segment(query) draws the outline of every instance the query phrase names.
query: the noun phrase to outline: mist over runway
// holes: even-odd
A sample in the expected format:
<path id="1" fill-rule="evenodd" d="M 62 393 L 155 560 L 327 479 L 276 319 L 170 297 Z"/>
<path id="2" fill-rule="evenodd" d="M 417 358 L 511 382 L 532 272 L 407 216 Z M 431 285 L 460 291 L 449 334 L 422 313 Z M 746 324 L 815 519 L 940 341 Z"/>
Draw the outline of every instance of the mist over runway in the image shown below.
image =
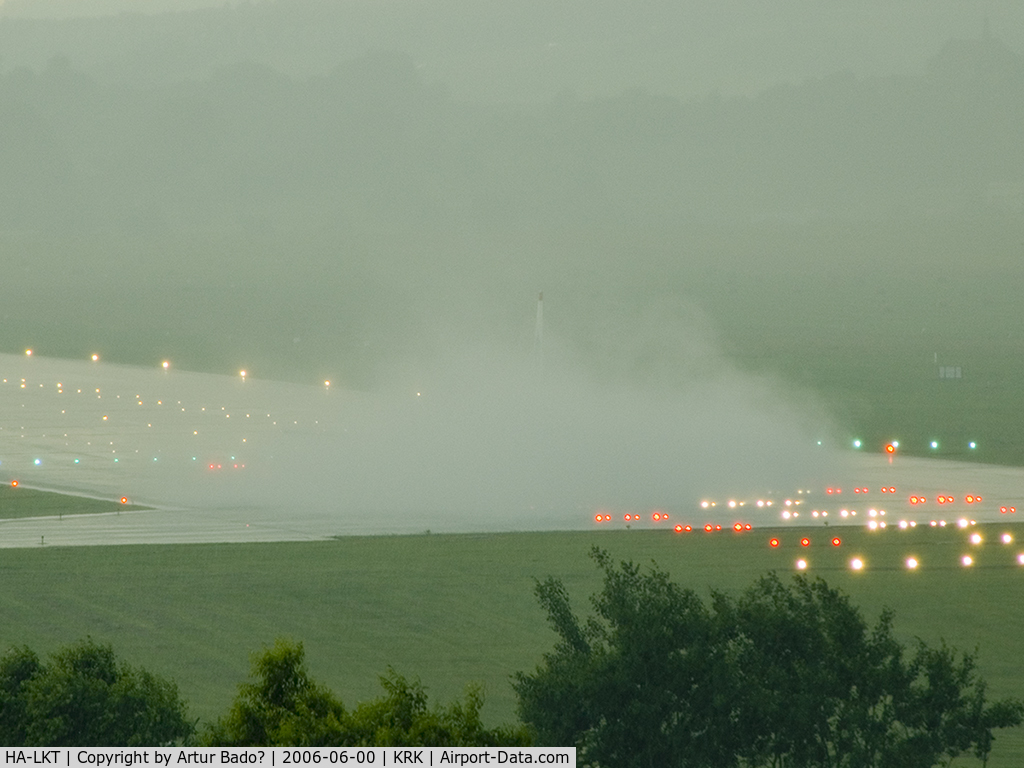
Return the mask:
<path id="1" fill-rule="evenodd" d="M 395 374 L 393 388 L 370 393 L 347 391 L 336 385 L 309 386 L 229 376 L 26 356 L 0 355 L 0 477 L 28 486 L 152 505 L 153 511 L 0 521 L 0 546 L 307 540 L 342 535 L 585 529 L 593 527 L 595 511 L 606 511 L 620 527 L 626 512 L 642 516 L 633 526 L 650 527 L 652 509 L 668 513 L 671 520 L 703 525 L 705 517 L 728 525 L 740 511 L 756 526 L 796 523 L 755 507 L 701 509 L 702 498 L 745 499 L 768 493 L 781 500 L 799 488 L 812 491 L 804 503 L 839 504 L 822 497 L 824 486 L 846 484 L 845 502 L 853 503 L 852 486 L 899 486 L 900 492 L 985 494 L 985 503 L 970 510 L 978 518 L 1021 499 L 1024 470 L 949 462 L 845 453 L 816 443 L 823 430 L 767 383 L 726 369 L 677 389 L 600 384 L 583 373 L 549 363 L 542 374 L 528 362 L 491 351 L 456 355 L 428 373 Z"/>

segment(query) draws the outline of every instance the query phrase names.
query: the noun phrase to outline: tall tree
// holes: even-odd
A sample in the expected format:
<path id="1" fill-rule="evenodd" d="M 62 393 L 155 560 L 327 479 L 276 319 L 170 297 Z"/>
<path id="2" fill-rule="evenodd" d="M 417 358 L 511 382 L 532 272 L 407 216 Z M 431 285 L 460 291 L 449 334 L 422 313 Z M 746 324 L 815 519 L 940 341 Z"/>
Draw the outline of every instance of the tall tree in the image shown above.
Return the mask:
<path id="1" fill-rule="evenodd" d="M 616 566 L 605 551 L 592 552 L 604 576 L 603 588 L 592 600 L 596 615 L 583 623 L 572 611 L 565 588 L 553 578 L 537 585 L 537 595 L 560 639 L 535 672 L 514 676 L 521 717 L 535 728 L 542 743 L 578 745 L 581 765 L 654 766 L 786 766 L 790 768 L 928 768 L 969 751 L 985 762 L 992 748 L 993 730 L 1021 724 L 1024 705 L 1014 698 L 989 704 L 973 656 L 944 646 L 934 649 L 919 641 L 911 654 L 894 638 L 892 613 L 886 610 L 872 628 L 848 598 L 822 581 L 798 577 L 788 585 L 773 574 L 761 578 L 739 597 L 713 592 L 709 608 L 690 590 L 683 589 L 656 567 L 646 572 L 630 562 Z"/>
<path id="2" fill-rule="evenodd" d="M 380 679 L 385 696 L 362 703 L 349 712 L 330 690 L 314 682 L 307 673 L 303 644 L 278 639 L 273 646 L 252 654 L 252 682 L 241 684 L 236 699 L 227 715 L 209 727 L 204 737 L 204 743 L 217 746 L 514 746 L 530 744 L 530 735 L 525 729 L 501 726 L 491 729 L 484 727 L 480 718 L 483 696 L 479 688 L 470 686 L 464 701 L 456 701 L 445 706 L 429 706 L 427 693 L 419 681 L 406 679 L 390 668 Z"/>
<path id="3" fill-rule="evenodd" d="M 193 728 L 173 682 L 118 660 L 110 646 L 98 644 L 88 638 L 58 650 L 43 664 L 28 647 L 9 650 L 0 661 L 0 741 L 6 745 L 43 746 L 157 746 L 173 743 L 188 737 Z"/>

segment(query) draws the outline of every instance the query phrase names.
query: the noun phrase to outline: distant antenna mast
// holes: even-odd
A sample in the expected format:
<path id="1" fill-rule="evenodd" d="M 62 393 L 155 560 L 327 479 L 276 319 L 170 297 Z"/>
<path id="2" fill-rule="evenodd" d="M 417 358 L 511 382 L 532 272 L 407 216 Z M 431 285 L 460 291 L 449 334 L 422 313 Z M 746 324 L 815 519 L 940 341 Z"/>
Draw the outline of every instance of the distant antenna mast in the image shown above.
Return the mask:
<path id="1" fill-rule="evenodd" d="M 537 360 L 538 367 L 543 368 L 543 292 L 540 292 L 538 297 L 534 344 L 534 355 Z"/>

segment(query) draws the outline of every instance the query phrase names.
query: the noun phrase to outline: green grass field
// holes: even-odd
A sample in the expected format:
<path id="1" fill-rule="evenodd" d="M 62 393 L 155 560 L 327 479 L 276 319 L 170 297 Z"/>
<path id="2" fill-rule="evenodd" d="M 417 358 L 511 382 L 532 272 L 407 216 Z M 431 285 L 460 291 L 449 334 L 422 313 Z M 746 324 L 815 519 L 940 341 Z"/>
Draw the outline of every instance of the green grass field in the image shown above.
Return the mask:
<path id="1" fill-rule="evenodd" d="M 36 490 L 4 483 L 0 487 L 0 520 L 31 517 L 96 514 L 149 509 L 143 506 L 121 503 L 117 501 L 108 501 L 45 491 Z"/>
<path id="2" fill-rule="evenodd" d="M 553 575 L 564 580 L 581 612 L 589 609 L 587 598 L 599 585 L 598 572 L 586 553 L 596 544 L 617 558 L 657 564 L 706 597 L 709 589 L 740 590 L 771 568 L 790 573 L 797 558 L 806 557 L 810 572 L 847 591 L 872 619 L 884 605 L 896 610 L 898 631 L 904 639 L 946 640 L 962 649 L 976 648 L 992 696 L 1024 695 L 1024 667 L 1020 664 L 1024 626 L 1024 569 L 1015 561 L 1024 544 L 1003 545 L 998 537 L 1012 526 L 978 527 L 986 541 L 972 547 L 963 532 L 949 528 L 870 533 L 856 528 L 677 534 L 666 531 L 614 531 L 347 538 L 317 543 L 4 549 L 0 555 L 0 646 L 25 643 L 42 653 L 86 635 L 111 644 L 124 659 L 175 679 L 197 718 L 209 719 L 223 712 L 247 673 L 249 652 L 283 635 L 304 641 L 312 676 L 334 689 L 349 704 L 377 695 L 376 676 L 390 664 L 403 674 L 420 676 L 434 699 L 449 700 L 469 681 L 483 681 L 489 694 L 485 715 L 491 723 L 511 719 L 515 707 L 508 675 L 533 668 L 555 640 L 532 594 L 534 579 Z M 1024 765 L 1024 731 L 1000 736 L 991 766 Z M 846 564 L 857 554 L 866 560 L 866 570 L 854 574 Z M 922 567 L 909 573 L 902 564 L 909 554 L 918 557 Z M 977 564 L 966 570 L 958 560 L 970 550 Z M 767 546 L 771 534 L 782 539 L 778 549 Z M 800 535 L 811 536 L 811 547 L 800 547 Z M 833 534 L 842 537 L 841 547 L 829 544 Z"/>

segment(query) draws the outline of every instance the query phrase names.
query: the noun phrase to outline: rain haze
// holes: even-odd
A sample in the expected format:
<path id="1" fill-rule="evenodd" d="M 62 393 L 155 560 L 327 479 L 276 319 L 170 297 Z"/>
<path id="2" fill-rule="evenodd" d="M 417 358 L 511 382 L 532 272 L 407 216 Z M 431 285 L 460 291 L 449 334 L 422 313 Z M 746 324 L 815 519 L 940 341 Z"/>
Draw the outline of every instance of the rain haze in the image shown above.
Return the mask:
<path id="1" fill-rule="evenodd" d="M 124 540 L 263 540 L 380 532 L 538 530 L 590 527 L 597 512 L 690 515 L 706 497 L 786 495 L 861 471 L 853 445 L 876 453 L 897 436 L 906 455 L 1007 465 L 1024 459 L 1001 411 L 1024 371 L 1024 332 L 1014 318 L 1024 277 L 1024 8 L 1009 2 L 550 3 L 334 2 L 315 0 L 220 4 L 153 0 L 5 0 L 0 7 L 0 365 L 3 378 L 0 473 L 30 485 L 140 501 L 156 509 L 135 515 L 169 527 L 133 529 Z M 68 543 L 110 541 L 110 522 L 85 521 L 64 529 Z M 9 541 L 29 541 L 38 523 L 5 523 Z"/>

